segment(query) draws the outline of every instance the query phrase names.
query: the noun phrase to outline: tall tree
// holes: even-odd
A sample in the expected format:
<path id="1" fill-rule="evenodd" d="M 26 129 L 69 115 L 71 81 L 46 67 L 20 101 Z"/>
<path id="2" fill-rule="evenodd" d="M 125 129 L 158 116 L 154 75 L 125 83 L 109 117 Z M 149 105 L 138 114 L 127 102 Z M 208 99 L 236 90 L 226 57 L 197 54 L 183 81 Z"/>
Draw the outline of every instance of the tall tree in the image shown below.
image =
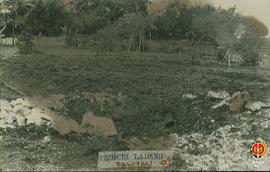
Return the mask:
<path id="1" fill-rule="evenodd" d="M 262 57 L 260 56 L 261 52 L 261 48 L 264 43 L 264 39 L 267 34 L 268 34 L 268 30 L 267 26 L 256 18 L 252 16 L 245 16 L 241 18 L 241 23 L 240 21 L 239 29 L 241 34 L 238 36 L 239 40 L 238 45 L 237 43 L 236 47 L 240 53 L 241 53 L 244 58 L 244 63 L 250 65 L 258 65 Z"/>
<path id="2" fill-rule="evenodd" d="M 25 29 L 32 33 L 36 34 L 36 35 L 40 32 L 44 33 L 45 34 L 52 34 L 50 33 L 56 34 L 60 34 L 61 32 L 61 27 L 62 27 L 67 24 L 69 20 L 69 16 L 68 14 L 65 10 L 64 3 L 63 5 L 62 0 L 34 0 L 33 3 L 34 3 L 34 7 L 28 12 L 23 24 Z"/>
<path id="3" fill-rule="evenodd" d="M 13 30 L 12 28 L 13 45 L 14 47 L 15 41 L 15 33 L 18 26 L 18 24 L 22 22 L 24 18 L 24 16 L 30 9 L 31 8 L 35 6 L 31 0 L 6 0 L 3 2 L 9 6 L 13 17 Z"/>
<path id="4" fill-rule="evenodd" d="M 30 0 L 5 0 L 4 2 L 9 6 L 12 8 L 10 9 L 13 17 L 13 47 L 15 43 L 15 34 L 18 24 L 24 19 L 24 15 L 30 10 L 30 8 L 34 7 L 34 5 L 32 1 Z"/>
<path id="5" fill-rule="evenodd" d="M 7 24 L 8 20 L 7 22 L 7 17 L 10 13 L 10 11 L 7 6 L 3 3 L 0 2 L 0 43 L 1 45 L 1 40 L 4 35 L 3 33 L 6 29 L 7 28 Z"/>
<path id="6" fill-rule="evenodd" d="M 245 33 L 248 34 L 256 34 L 257 36 L 261 36 L 263 37 L 267 35 L 268 33 L 268 29 L 266 25 L 255 17 L 253 16 L 246 16 L 242 17 L 242 24 L 244 25 Z"/>

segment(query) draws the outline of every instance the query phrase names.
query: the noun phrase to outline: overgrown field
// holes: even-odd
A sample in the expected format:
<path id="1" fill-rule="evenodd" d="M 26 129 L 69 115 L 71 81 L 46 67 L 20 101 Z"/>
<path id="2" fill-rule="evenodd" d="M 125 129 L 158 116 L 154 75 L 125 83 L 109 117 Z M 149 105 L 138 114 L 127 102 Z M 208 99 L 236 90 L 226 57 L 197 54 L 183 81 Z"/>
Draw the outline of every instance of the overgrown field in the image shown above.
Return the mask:
<path id="1" fill-rule="evenodd" d="M 25 96 L 35 97 L 39 96 L 46 97 L 53 94 L 61 94 L 65 95 L 64 107 L 52 109 L 62 115 L 80 122 L 82 117 L 86 112 L 91 111 L 98 116 L 104 116 L 112 118 L 117 128 L 117 138 L 109 139 L 108 144 L 112 142 L 117 146 L 101 145 L 102 141 L 94 142 L 85 138 L 75 138 L 81 146 L 85 154 L 94 155 L 100 150 L 117 149 L 128 149 L 123 139 L 132 137 L 145 138 L 155 138 L 166 136 L 171 133 L 186 134 L 197 132 L 208 135 L 220 127 L 240 121 L 235 116 L 236 112 L 231 112 L 226 108 L 211 110 L 214 101 L 206 96 L 208 91 L 227 91 L 232 94 L 238 91 L 249 91 L 254 99 L 267 100 L 270 95 L 269 89 L 270 81 L 270 70 L 257 67 L 246 67 L 234 66 L 229 70 L 225 64 L 219 64 L 212 61 L 195 61 L 188 54 L 182 55 L 123 52 L 119 53 L 110 53 L 104 52 L 98 53 L 83 49 L 75 50 L 65 48 L 62 37 L 56 38 L 43 38 L 37 47 L 42 53 L 22 56 L 15 58 L 5 67 L 0 81 L 17 87 Z M 197 95 L 196 101 L 182 99 L 183 94 L 189 93 Z M 93 149 L 86 149 L 87 143 L 92 144 Z M 47 134 L 43 134 L 36 136 L 42 138 Z M 11 93 L 1 92 L 2 96 Z M 62 144 L 63 138 L 59 136 Z M 100 147 L 95 147 L 95 142 Z"/>
<path id="2" fill-rule="evenodd" d="M 46 38 L 40 45 L 41 54 L 33 54 L 26 56 L 22 56 L 16 59 L 2 77 L 5 81 L 19 88 L 28 96 L 47 96 L 51 94 L 63 94 L 70 98 L 67 102 L 65 112 L 72 118 L 79 120 L 81 116 L 88 111 L 93 111 L 96 115 L 112 117 L 115 120 L 119 133 L 127 135 L 147 135 L 156 136 L 173 132 L 178 132 L 183 133 L 197 131 L 210 132 L 212 129 L 207 122 L 209 117 L 215 119 L 221 125 L 230 122 L 228 118 L 228 112 L 222 110 L 220 115 L 215 115 L 209 111 L 211 106 L 203 101 L 196 102 L 195 105 L 182 101 L 182 95 L 188 93 L 196 94 L 204 97 L 209 90 L 226 90 L 232 93 L 236 91 L 247 90 L 254 93 L 256 97 L 259 90 L 266 90 L 269 85 L 269 80 L 267 75 L 262 73 L 255 68 L 234 67 L 230 70 L 224 65 L 214 64 L 211 62 L 198 62 L 198 64 L 192 64 L 192 59 L 188 55 L 184 56 L 177 55 L 161 54 L 127 53 L 108 53 L 104 52 L 100 54 L 93 53 L 86 50 L 73 50 L 65 49 L 60 40 L 62 38 Z M 91 102 L 87 94 L 102 94 L 106 97 L 116 95 L 114 102 Z M 199 116 L 197 110 L 193 106 L 202 108 L 204 113 Z M 196 120 L 193 119 L 198 119 L 201 123 L 196 126 Z M 199 118 L 206 118 L 204 122 Z M 261 95 L 266 95 L 263 91 Z"/>

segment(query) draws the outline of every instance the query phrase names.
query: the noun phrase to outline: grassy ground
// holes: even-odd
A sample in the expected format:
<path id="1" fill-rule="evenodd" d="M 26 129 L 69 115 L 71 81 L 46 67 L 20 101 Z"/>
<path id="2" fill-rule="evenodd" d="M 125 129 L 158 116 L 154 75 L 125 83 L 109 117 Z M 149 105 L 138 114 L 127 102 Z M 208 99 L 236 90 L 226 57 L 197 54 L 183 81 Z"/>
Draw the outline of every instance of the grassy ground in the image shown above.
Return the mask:
<path id="1" fill-rule="evenodd" d="M 257 95 L 259 90 L 266 90 L 269 85 L 269 78 L 263 73 L 256 68 L 236 67 L 229 69 L 224 65 L 216 64 L 212 62 L 202 62 L 205 64 L 191 64 L 192 61 L 188 55 L 184 56 L 163 54 L 125 53 L 104 53 L 97 55 L 93 52 L 86 50 L 72 50 L 64 48 L 63 42 L 63 38 L 44 38 L 39 47 L 41 54 L 34 54 L 17 58 L 2 77 L 7 82 L 18 87 L 28 96 L 47 96 L 51 94 L 64 94 L 68 97 L 73 97 L 67 103 L 66 113 L 76 120 L 80 120 L 80 116 L 89 110 L 93 111 L 97 115 L 114 117 L 119 132 L 128 135 L 152 135 L 156 136 L 162 133 L 166 134 L 169 132 L 184 132 L 197 130 L 204 131 L 208 131 L 208 124 L 198 126 L 198 128 L 194 128 L 196 116 L 197 112 L 189 102 L 182 101 L 182 95 L 186 93 L 190 93 L 199 95 L 203 98 L 209 90 L 226 90 L 232 93 L 239 90 L 247 90 Z M 90 102 L 87 96 L 83 96 L 84 93 L 105 94 L 106 96 L 113 95 L 122 95 L 124 100 L 112 100 L 115 102 L 101 104 Z M 201 102 L 197 102 L 196 106 L 203 108 L 205 113 L 204 116 L 209 116 L 209 105 Z M 230 122 L 223 119 L 215 119 L 223 123 Z M 74 95 L 80 95 L 80 98 L 73 99 Z M 222 112 L 226 114 L 220 116 L 225 117 L 227 112 Z M 266 95 L 262 91 L 261 96 Z"/>
<path id="2" fill-rule="evenodd" d="M 175 132 L 181 134 L 197 132 L 208 134 L 221 126 L 231 124 L 234 120 L 234 113 L 225 108 L 214 111 L 210 109 L 214 102 L 205 96 L 209 90 L 225 90 L 231 93 L 248 90 L 254 98 L 263 100 L 269 97 L 270 74 L 268 69 L 263 69 L 256 67 L 247 67 L 233 66 L 230 70 L 225 65 L 210 61 L 199 61 L 195 63 L 188 54 L 182 55 L 125 52 L 119 53 L 105 53 L 97 54 L 86 49 L 74 50 L 65 48 L 62 37 L 56 38 L 43 38 L 37 47 L 42 53 L 22 56 L 15 58 L 10 65 L 6 66 L 0 80 L 16 87 L 27 96 L 48 96 L 52 94 L 62 94 L 66 95 L 65 108 L 54 110 L 79 122 L 83 114 L 88 111 L 92 111 L 99 116 L 108 116 L 114 120 L 118 133 L 117 138 L 111 138 L 104 146 L 104 140 L 96 139 L 81 140 L 75 136 L 75 143 L 70 144 L 66 149 L 70 149 L 75 144 L 81 151 L 81 158 L 95 157 L 95 153 L 101 150 L 128 149 L 123 139 L 134 137 L 143 138 L 157 138 Z M 182 94 L 191 93 L 199 96 L 196 101 L 187 101 L 182 99 Z M 102 146 L 88 150 L 84 150 L 87 146 L 95 143 Z M 76 168 L 75 155 L 71 159 L 70 166 Z M 61 146 L 65 141 L 59 136 L 58 141 Z M 111 141 L 116 146 L 108 146 Z M 68 150 L 62 148 L 62 153 Z"/>

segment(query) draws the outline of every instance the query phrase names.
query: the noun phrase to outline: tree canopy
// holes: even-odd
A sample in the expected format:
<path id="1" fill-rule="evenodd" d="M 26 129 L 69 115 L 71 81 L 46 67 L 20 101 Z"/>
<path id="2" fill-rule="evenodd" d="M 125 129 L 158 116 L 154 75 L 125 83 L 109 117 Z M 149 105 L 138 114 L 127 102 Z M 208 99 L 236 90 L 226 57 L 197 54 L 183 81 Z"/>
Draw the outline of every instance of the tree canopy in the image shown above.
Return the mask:
<path id="1" fill-rule="evenodd" d="M 244 16 L 242 19 L 242 23 L 243 23 L 246 29 L 246 31 L 252 34 L 257 34 L 259 36 L 266 36 L 268 33 L 268 29 L 266 25 L 255 17 L 253 16 Z"/>
<path id="2" fill-rule="evenodd" d="M 163 40 L 171 40 L 175 41 L 188 40 L 192 42 L 203 42 L 218 47 L 225 47 L 229 48 L 234 47 L 240 51 L 244 52 L 247 46 L 251 51 L 250 45 L 258 45 L 255 49 L 257 51 L 261 41 L 268 33 L 268 29 L 263 23 L 253 16 L 243 16 L 237 12 L 235 8 L 225 9 L 217 8 L 210 4 L 200 0 L 170 0 L 166 1 L 160 0 L 153 1 L 147 0 L 5 0 L 4 2 L 11 12 L 5 19 L 7 24 L 8 32 L 12 29 L 19 33 L 25 31 L 36 35 L 41 32 L 46 35 L 57 35 L 62 34 L 64 26 L 67 39 L 78 44 L 80 34 L 91 35 L 98 44 L 104 44 L 103 48 L 117 46 L 121 50 L 144 50 L 148 40 L 152 40 L 156 41 Z"/>

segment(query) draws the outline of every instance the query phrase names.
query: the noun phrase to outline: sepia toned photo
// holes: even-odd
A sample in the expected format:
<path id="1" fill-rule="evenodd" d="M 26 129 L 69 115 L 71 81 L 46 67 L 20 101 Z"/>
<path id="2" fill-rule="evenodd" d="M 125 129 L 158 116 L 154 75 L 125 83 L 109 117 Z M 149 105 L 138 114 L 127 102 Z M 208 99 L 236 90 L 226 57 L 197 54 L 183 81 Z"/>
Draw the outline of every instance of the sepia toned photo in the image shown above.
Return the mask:
<path id="1" fill-rule="evenodd" d="M 0 0 L 0 171 L 270 171 L 270 0 L 90 0 Z"/>

